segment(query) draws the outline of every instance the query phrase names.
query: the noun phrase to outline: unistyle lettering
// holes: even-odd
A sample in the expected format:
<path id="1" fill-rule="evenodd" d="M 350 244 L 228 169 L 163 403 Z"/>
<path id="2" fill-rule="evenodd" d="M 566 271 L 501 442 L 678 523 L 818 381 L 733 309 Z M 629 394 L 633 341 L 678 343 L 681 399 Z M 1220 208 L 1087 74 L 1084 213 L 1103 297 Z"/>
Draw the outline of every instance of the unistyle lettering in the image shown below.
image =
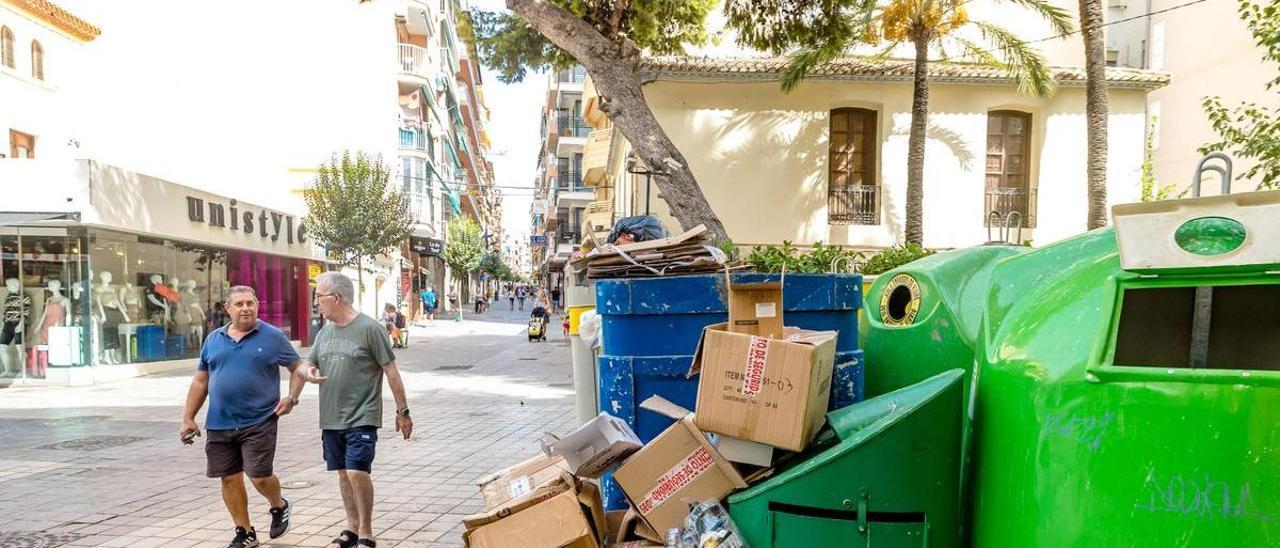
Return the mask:
<path id="1" fill-rule="evenodd" d="M 189 220 L 193 222 L 204 222 L 204 205 L 203 200 L 193 197 L 186 197 Z"/>
<path id="2" fill-rule="evenodd" d="M 279 239 L 280 232 L 284 216 L 281 213 L 271 212 L 271 217 L 273 228 L 273 232 L 270 240 L 274 242 Z"/>
<path id="3" fill-rule="evenodd" d="M 222 205 L 210 202 L 209 204 L 209 219 L 208 221 L 210 226 L 221 227 L 225 227 L 225 212 Z"/>
<path id="4" fill-rule="evenodd" d="M 647 515 L 690 484 L 699 476 L 714 465 L 714 458 L 705 446 L 699 448 L 658 478 L 653 488 L 640 499 L 637 504 L 637 510 L 643 515 Z"/>
<path id="5" fill-rule="evenodd" d="M 219 203 L 207 202 L 200 198 L 188 196 L 186 200 L 189 220 L 193 222 L 206 222 L 205 206 L 207 203 L 207 225 L 215 227 L 242 230 L 246 234 L 254 234 L 256 229 L 258 235 L 263 238 L 269 238 L 273 242 L 279 241 L 283 232 L 285 241 L 289 244 L 306 242 L 306 229 L 301 219 L 295 224 L 293 216 L 268 210 L 256 211 L 239 211 L 237 200 L 231 199 L 228 206 Z"/>
<path id="6" fill-rule="evenodd" d="M 252 234 L 254 230 L 253 226 L 254 216 L 252 212 L 244 212 L 242 220 L 243 220 L 244 232 L 248 234 Z"/>
<path id="7" fill-rule="evenodd" d="M 233 230 L 239 230 L 238 221 L 239 217 L 237 207 L 236 208 L 237 202 L 233 199 L 229 201 L 230 223 L 230 228 Z"/>

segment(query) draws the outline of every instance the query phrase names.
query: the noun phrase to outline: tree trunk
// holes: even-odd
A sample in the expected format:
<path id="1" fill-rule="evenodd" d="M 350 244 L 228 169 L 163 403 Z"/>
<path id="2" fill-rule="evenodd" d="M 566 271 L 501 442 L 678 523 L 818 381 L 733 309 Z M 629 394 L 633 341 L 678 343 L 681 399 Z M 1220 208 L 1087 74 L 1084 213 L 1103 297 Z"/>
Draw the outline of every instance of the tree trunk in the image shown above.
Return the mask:
<path id="1" fill-rule="evenodd" d="M 639 76 L 641 52 L 630 40 L 624 38 L 620 44 L 608 39 L 590 25 L 567 11 L 541 0 L 507 0 L 507 6 L 553 43 L 570 54 L 587 70 L 601 98 L 601 108 L 628 140 L 636 154 L 650 170 L 663 173 L 654 177 L 654 182 L 665 197 L 673 215 L 685 231 L 701 224 L 707 226 L 709 238 L 715 242 L 728 242 L 729 238 L 722 223 L 712 209 L 690 169 L 687 161 L 658 122 L 645 100 Z"/>
<path id="2" fill-rule="evenodd" d="M 358 313 L 361 309 L 361 306 L 363 298 L 363 266 L 362 268 L 363 257 L 358 255 L 356 258 L 357 278 L 356 296 L 354 304 Z"/>
<path id="3" fill-rule="evenodd" d="M 1079 0 L 1082 35 L 1085 48 L 1085 61 L 1087 78 L 1086 99 L 1087 138 L 1087 189 L 1088 199 L 1087 228 L 1091 230 L 1106 226 L 1107 220 L 1107 136 L 1108 102 L 1105 57 L 1103 9 L 1101 0 Z"/>
<path id="4" fill-rule="evenodd" d="M 925 159 L 926 137 L 926 130 L 928 122 L 928 45 L 929 41 L 927 37 L 918 37 L 913 40 L 915 46 L 914 83 L 910 132 L 909 139 L 905 228 L 905 239 L 907 243 L 923 244 L 923 175 Z"/>

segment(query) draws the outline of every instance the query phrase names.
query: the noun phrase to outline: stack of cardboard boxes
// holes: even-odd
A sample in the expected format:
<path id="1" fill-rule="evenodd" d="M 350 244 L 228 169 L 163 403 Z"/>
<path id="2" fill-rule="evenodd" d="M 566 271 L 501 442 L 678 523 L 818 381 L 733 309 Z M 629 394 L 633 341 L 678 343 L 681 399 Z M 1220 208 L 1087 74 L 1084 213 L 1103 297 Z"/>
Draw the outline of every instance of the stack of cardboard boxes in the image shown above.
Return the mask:
<path id="1" fill-rule="evenodd" d="M 699 374 L 696 414 L 656 396 L 644 401 L 640 407 L 675 419 L 675 423 L 643 446 L 625 422 L 604 413 L 567 436 L 545 440 L 542 453 L 480 482 L 487 512 L 466 519 L 468 546 L 603 547 L 628 542 L 622 546 L 659 546 L 669 529 L 682 527 L 692 504 L 720 500 L 772 467 L 775 449 L 802 452 L 823 425 L 828 405 L 837 333 L 806 331 L 783 326 L 781 282 L 729 285 L 729 322 L 705 327 L 689 375 Z M 631 506 L 626 512 L 603 512 L 598 489 L 591 481 L 617 465 L 613 475 Z"/>

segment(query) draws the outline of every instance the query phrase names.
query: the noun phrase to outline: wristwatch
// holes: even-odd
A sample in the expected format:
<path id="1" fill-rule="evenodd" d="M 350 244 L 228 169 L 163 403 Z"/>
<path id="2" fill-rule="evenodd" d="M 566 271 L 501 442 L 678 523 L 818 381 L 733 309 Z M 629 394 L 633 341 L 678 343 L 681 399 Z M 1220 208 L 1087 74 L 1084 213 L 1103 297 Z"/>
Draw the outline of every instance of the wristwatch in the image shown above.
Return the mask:
<path id="1" fill-rule="evenodd" d="M 286 395 L 285 397 L 290 400 L 291 404 L 295 406 L 299 404 L 299 398 L 291 395 Z"/>
<path id="2" fill-rule="evenodd" d="M 396 413 L 398 416 L 402 416 L 407 418 L 410 417 L 410 411 L 408 407 L 405 407 L 405 408 L 397 410 Z"/>

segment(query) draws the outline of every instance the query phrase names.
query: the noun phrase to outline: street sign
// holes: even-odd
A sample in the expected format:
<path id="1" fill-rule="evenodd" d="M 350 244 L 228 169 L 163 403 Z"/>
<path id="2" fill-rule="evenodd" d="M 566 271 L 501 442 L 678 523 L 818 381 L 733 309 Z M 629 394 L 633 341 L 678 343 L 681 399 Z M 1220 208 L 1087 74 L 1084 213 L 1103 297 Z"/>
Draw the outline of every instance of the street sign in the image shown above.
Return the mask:
<path id="1" fill-rule="evenodd" d="M 410 244 L 411 250 L 423 256 L 436 255 L 438 256 L 443 254 L 444 244 L 442 240 L 418 237 L 410 237 Z"/>
<path id="2" fill-rule="evenodd" d="M 536 247 L 547 247 L 547 240 L 546 235 L 532 235 L 531 238 L 531 246 Z"/>

